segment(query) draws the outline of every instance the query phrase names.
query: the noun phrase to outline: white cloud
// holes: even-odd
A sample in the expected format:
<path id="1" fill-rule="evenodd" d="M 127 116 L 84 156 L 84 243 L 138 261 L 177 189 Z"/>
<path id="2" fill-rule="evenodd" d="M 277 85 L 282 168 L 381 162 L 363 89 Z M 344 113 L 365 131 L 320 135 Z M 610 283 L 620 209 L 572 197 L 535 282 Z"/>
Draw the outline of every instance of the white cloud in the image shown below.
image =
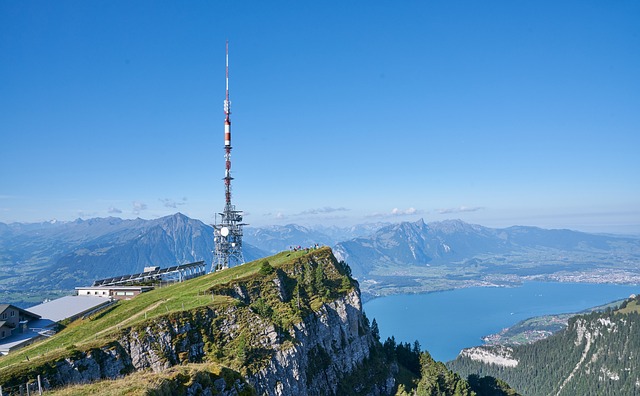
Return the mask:
<path id="1" fill-rule="evenodd" d="M 385 218 L 390 217 L 409 216 L 419 214 L 423 212 L 413 207 L 411 207 L 403 210 L 398 208 L 394 208 L 388 213 L 384 213 L 376 212 L 371 214 L 365 217 L 372 218 Z"/>
<path id="2" fill-rule="evenodd" d="M 95 212 L 88 212 L 81 210 L 79 211 L 78 212 L 78 217 L 81 218 L 87 218 L 96 217 L 98 214 Z"/>
<path id="3" fill-rule="evenodd" d="M 121 214 L 122 212 L 123 211 L 119 209 L 114 207 L 110 207 L 109 206 L 108 213 L 113 214 Z"/>
<path id="4" fill-rule="evenodd" d="M 296 216 L 310 215 L 325 214 L 339 212 L 345 211 L 349 211 L 349 209 L 342 207 L 336 208 L 328 207 L 324 207 L 322 208 L 305 210 L 295 215 Z"/>
<path id="5" fill-rule="evenodd" d="M 274 218 L 280 220 L 287 218 L 288 216 L 281 212 L 272 213 L 274 212 L 269 212 L 267 213 L 262 214 L 262 216 L 267 217 Z M 245 214 L 246 216 L 246 213 Z"/>
<path id="6" fill-rule="evenodd" d="M 133 209 L 132 208 L 132 213 L 136 215 L 139 215 L 141 211 L 146 210 L 148 206 L 147 205 L 147 204 L 137 201 L 133 201 L 132 203 Z"/>
<path id="7" fill-rule="evenodd" d="M 457 208 L 438 209 L 438 213 L 441 214 L 449 214 L 456 213 L 473 212 L 485 209 L 483 208 L 485 207 L 473 207 L 461 206 Z"/>
<path id="8" fill-rule="evenodd" d="M 411 207 L 405 210 L 401 210 L 397 208 L 394 208 L 391 212 L 391 213 L 393 216 L 397 216 L 412 215 L 417 213 L 418 212 L 415 208 Z"/>
<path id="9" fill-rule="evenodd" d="M 175 209 L 178 206 L 186 204 L 187 198 L 183 196 L 182 200 L 178 201 L 169 198 L 161 199 L 160 200 L 166 208 L 173 208 Z"/>

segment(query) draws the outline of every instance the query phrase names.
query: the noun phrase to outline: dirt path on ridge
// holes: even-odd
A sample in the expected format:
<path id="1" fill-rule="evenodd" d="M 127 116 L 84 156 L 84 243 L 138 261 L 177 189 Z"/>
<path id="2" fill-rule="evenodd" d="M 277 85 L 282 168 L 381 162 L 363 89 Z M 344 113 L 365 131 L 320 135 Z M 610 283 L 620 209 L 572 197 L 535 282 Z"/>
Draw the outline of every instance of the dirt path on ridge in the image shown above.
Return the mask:
<path id="1" fill-rule="evenodd" d="M 102 330 L 96 333 L 95 336 L 98 336 L 105 333 L 118 328 L 125 326 L 132 321 L 137 318 L 149 311 L 154 309 L 160 305 L 170 301 L 170 299 L 165 299 L 167 300 L 162 300 L 155 303 L 149 306 L 145 309 L 129 317 L 125 320 L 117 324 Z"/>

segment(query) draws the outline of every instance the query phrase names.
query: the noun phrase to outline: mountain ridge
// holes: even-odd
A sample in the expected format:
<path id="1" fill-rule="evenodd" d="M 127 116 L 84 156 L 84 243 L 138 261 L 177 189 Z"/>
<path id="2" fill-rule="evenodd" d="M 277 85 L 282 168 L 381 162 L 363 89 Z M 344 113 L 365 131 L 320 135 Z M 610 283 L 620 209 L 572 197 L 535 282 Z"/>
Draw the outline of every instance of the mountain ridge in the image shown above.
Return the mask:
<path id="1" fill-rule="evenodd" d="M 293 224 L 258 228 L 246 227 L 243 252 L 247 261 L 299 246 L 306 248 L 315 244 L 331 246 L 336 256 L 350 265 L 354 276 L 360 280 L 364 299 L 388 294 L 425 292 L 471 286 L 508 285 L 528 280 L 605 282 L 608 275 L 613 283 L 640 282 L 640 239 L 583 233 L 564 229 L 546 230 L 538 227 L 516 226 L 496 229 L 468 223 L 458 219 L 427 223 L 422 219 L 414 222 L 387 223 L 372 223 L 348 228 L 312 227 Z M 41 293 L 58 289 L 69 290 L 97 279 L 122 274 L 138 272 L 148 265 L 167 266 L 203 260 L 209 265 L 214 248 L 211 227 L 180 213 L 153 220 L 134 219 L 128 220 L 112 217 L 60 222 L 0 224 L 0 285 L 6 290 L 4 301 L 20 303 L 21 291 L 31 293 L 31 304 L 47 296 Z M 347 241 L 336 241 L 335 236 L 352 236 Z"/>
<path id="2" fill-rule="evenodd" d="M 227 389 L 222 395 L 256 394 L 248 390 L 249 385 L 261 395 L 281 396 L 335 394 L 344 381 L 360 388 L 359 394 L 391 394 L 395 384 L 391 366 L 386 360 L 372 356 L 372 349 L 379 347 L 363 314 L 357 283 L 348 276 L 348 268 L 334 258 L 328 247 L 308 251 L 288 252 L 144 293 L 129 301 L 122 301 L 105 311 L 77 321 L 51 338 L 27 347 L 18 354 L 0 358 L 0 382 L 5 390 L 24 382 L 35 372 L 41 375 L 47 389 L 104 379 L 114 379 L 145 370 L 161 373 L 175 366 L 188 366 L 193 363 L 212 363 L 233 371 L 231 383 L 223 381 L 219 390 Z M 200 386 L 212 388 L 212 381 L 207 380 Z M 381 364 L 368 370 L 370 360 Z M 24 353 L 33 356 L 28 362 L 22 358 Z"/>
<path id="3" fill-rule="evenodd" d="M 0 284 L 8 290 L 16 290 L 13 301 L 19 304 L 20 300 L 16 301 L 18 291 L 35 293 L 54 290 L 71 290 L 75 287 L 90 284 L 93 280 L 117 275 L 140 272 L 145 266 L 158 266 L 165 267 L 203 260 L 209 266 L 213 258 L 213 228 L 197 220 L 191 219 L 180 212 L 173 215 L 151 220 L 136 219 L 126 220 L 113 217 L 83 220 L 79 219 L 72 222 L 30 226 L 12 225 L 13 231 L 4 231 L 0 238 Z M 266 256 L 264 252 L 246 243 L 244 253 L 246 261 Z"/>
<path id="4" fill-rule="evenodd" d="M 365 299 L 388 294 L 425 292 L 472 286 L 509 285 L 528 280 L 555 281 L 578 281 L 622 283 L 640 282 L 640 238 L 604 236 L 563 229 L 547 230 L 536 227 L 518 226 L 496 229 L 466 223 L 460 220 L 448 220 L 439 222 L 425 223 L 422 219 L 415 222 L 403 222 L 380 228 L 370 237 L 356 238 L 336 244 L 333 249 L 337 257 L 349 263 L 353 270 L 354 277 L 360 280 Z"/>

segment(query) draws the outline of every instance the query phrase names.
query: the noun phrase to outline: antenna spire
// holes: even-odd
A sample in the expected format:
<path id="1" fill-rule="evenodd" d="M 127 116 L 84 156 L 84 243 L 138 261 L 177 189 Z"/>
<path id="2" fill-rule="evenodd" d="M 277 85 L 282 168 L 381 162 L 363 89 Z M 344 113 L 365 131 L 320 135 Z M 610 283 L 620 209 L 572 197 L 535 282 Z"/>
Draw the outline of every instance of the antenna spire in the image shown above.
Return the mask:
<path id="1" fill-rule="evenodd" d="M 233 179 L 231 176 L 231 130 L 230 111 L 229 88 L 229 66 L 228 43 L 227 39 L 226 46 L 226 94 L 224 103 L 225 123 L 225 136 L 224 140 L 225 144 L 225 193 L 226 205 L 231 205 L 231 180 Z"/>
<path id="2" fill-rule="evenodd" d="M 226 44 L 226 89 L 225 110 L 225 114 L 230 114 L 230 110 L 229 91 L 229 43 L 227 39 Z"/>
<path id="3" fill-rule="evenodd" d="M 231 202 L 231 181 L 234 179 L 231 176 L 231 131 L 229 89 L 229 43 L 227 39 L 226 44 L 226 56 L 225 60 L 226 66 L 226 91 L 224 103 L 224 110 L 225 116 L 224 127 L 225 177 L 223 178 L 225 187 L 225 204 L 223 212 L 220 213 L 220 223 L 214 224 L 215 257 L 211 268 L 211 272 L 228 268 L 234 264 L 244 264 L 244 259 L 242 249 L 243 226 L 247 224 L 242 223 L 243 216 L 243 212 L 235 209 L 235 206 Z"/>

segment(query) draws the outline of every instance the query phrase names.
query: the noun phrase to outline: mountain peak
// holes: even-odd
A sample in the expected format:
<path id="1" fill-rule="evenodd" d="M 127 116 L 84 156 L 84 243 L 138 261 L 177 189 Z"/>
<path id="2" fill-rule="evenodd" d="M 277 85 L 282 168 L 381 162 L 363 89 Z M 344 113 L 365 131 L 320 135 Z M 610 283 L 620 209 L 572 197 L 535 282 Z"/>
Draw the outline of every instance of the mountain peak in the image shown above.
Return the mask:
<path id="1" fill-rule="evenodd" d="M 448 219 L 443 221 L 433 222 L 429 223 L 429 228 L 435 231 L 446 233 L 462 232 L 466 232 L 478 229 L 480 226 L 473 225 L 465 222 L 459 219 Z"/>
<path id="2" fill-rule="evenodd" d="M 156 221 L 162 224 L 183 224 L 192 222 L 197 221 L 179 212 L 173 214 L 162 217 L 159 218 L 154 221 Z"/>

